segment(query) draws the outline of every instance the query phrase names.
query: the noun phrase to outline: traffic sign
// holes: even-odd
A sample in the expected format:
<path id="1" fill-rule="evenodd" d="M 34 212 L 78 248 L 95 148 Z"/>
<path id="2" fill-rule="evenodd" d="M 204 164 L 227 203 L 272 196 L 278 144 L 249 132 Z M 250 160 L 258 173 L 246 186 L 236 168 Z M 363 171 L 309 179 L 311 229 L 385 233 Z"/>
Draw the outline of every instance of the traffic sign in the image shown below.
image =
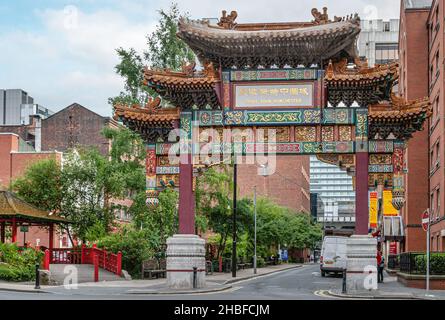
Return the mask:
<path id="1" fill-rule="evenodd" d="M 424 231 L 427 232 L 429 228 L 430 221 L 430 217 L 429 210 L 426 210 L 422 215 L 422 226 Z"/>

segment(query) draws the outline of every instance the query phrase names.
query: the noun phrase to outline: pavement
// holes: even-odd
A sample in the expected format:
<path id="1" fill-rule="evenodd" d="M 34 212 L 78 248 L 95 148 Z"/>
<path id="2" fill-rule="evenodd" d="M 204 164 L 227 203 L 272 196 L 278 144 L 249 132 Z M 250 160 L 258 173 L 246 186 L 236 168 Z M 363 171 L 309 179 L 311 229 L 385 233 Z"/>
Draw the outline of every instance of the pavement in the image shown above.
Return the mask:
<path id="1" fill-rule="evenodd" d="M 122 289 L 129 294 L 187 294 L 208 293 L 224 291 L 232 288 L 231 284 L 255 278 L 267 276 L 275 273 L 302 267 L 302 265 L 288 264 L 283 264 L 276 266 L 271 266 L 257 269 L 257 275 L 253 274 L 253 269 L 241 270 L 237 271 L 237 278 L 232 278 L 232 273 L 216 273 L 206 276 L 207 284 L 207 288 L 190 290 L 172 290 L 168 289 L 166 279 L 144 280 L 124 280 L 118 281 L 111 279 L 98 282 L 89 282 L 81 281 L 75 286 L 68 287 L 68 290 L 81 289 L 97 291 L 102 290 Z M 48 286 L 41 286 L 40 289 L 35 289 L 35 284 L 30 282 L 15 283 L 0 281 L 0 291 L 7 291 L 27 293 L 45 293 L 49 294 L 63 290 L 67 290 L 65 286 L 58 285 Z M 60 282 L 64 282 L 60 278 Z"/>
<path id="2" fill-rule="evenodd" d="M 407 288 L 397 282 L 396 277 L 385 276 L 385 283 L 379 285 L 379 291 L 371 295 L 363 295 L 357 296 L 341 294 L 342 280 L 341 276 L 330 276 L 322 278 L 317 264 L 309 264 L 305 265 L 284 265 L 258 269 L 258 275 L 253 275 L 253 269 L 238 271 L 238 278 L 234 281 L 230 274 L 214 274 L 207 277 L 208 288 L 202 290 L 182 291 L 172 291 L 167 288 L 165 279 L 123 281 L 79 284 L 77 288 L 67 288 L 62 286 L 44 287 L 39 291 L 34 290 L 31 284 L 16 284 L 0 283 L 0 300 L 12 299 L 17 300 L 167 300 L 212 300 L 223 301 L 254 300 L 259 301 L 282 300 L 355 300 L 363 299 L 420 300 L 430 299 L 445 300 L 445 291 L 430 291 L 431 296 L 425 296 L 425 290 Z M 16 288 L 20 291 L 12 291 Z"/>

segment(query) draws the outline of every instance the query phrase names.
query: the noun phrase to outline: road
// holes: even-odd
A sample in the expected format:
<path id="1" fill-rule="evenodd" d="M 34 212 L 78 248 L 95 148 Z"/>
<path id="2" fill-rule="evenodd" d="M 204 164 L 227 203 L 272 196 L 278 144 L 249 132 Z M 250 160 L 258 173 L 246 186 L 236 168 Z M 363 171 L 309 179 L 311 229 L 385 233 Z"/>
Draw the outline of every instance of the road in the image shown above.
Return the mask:
<path id="1" fill-rule="evenodd" d="M 306 265 L 301 268 L 291 270 L 234 284 L 232 289 L 224 292 L 208 294 L 184 295 L 137 295 L 125 293 L 130 288 L 80 288 L 76 290 L 67 290 L 63 288 L 52 289 L 53 293 L 49 294 L 45 293 L 24 293 L 0 291 L 0 300 L 73 300 L 216 300 L 220 301 L 235 300 L 309 300 L 329 299 L 315 294 L 315 292 L 332 289 L 340 289 L 342 278 L 328 277 L 322 278 L 320 274 L 318 265 Z"/>

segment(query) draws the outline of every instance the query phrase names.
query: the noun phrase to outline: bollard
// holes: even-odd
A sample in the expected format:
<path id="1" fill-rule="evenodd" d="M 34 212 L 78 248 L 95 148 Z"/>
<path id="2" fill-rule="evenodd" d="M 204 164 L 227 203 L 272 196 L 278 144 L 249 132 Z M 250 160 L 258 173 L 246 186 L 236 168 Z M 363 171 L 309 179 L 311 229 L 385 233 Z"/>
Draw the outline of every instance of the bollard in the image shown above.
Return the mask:
<path id="1" fill-rule="evenodd" d="M 345 294 L 347 293 L 346 277 L 347 277 L 346 269 L 343 269 L 343 276 L 342 289 L 342 293 Z"/>
<path id="2" fill-rule="evenodd" d="M 36 290 L 40 289 L 40 273 L 39 269 L 40 267 L 39 263 L 36 263 L 35 267 L 36 277 L 35 284 L 35 288 Z"/>
<path id="3" fill-rule="evenodd" d="M 193 270 L 193 288 L 196 289 L 197 287 L 197 267 L 194 267 Z"/>

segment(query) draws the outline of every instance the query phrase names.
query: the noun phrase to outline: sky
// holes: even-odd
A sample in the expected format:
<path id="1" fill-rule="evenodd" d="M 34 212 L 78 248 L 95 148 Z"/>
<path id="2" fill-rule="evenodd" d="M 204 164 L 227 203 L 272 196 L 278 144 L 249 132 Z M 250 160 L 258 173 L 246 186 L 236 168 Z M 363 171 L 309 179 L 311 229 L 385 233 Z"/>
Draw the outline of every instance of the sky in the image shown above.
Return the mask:
<path id="1" fill-rule="evenodd" d="M 116 47 L 133 48 L 142 53 L 146 46 L 146 38 L 154 29 L 159 18 L 158 9 L 169 9 L 172 0 L 0 0 L 0 89 L 24 89 L 40 104 L 54 111 L 58 111 L 75 102 L 80 104 L 104 116 L 111 116 L 111 107 L 108 103 L 108 98 L 118 95 L 123 89 L 123 80 L 115 74 L 114 68 L 118 61 L 115 51 Z M 292 0 L 176 0 L 182 12 L 187 12 L 192 19 L 211 18 L 220 18 L 222 10 L 239 12 L 237 22 L 272 22 L 311 21 L 312 17 L 310 12 L 313 7 L 321 8 L 327 6 L 331 16 L 343 16 L 358 12 L 362 19 L 387 19 L 399 17 L 400 0 L 326 0 L 322 1 Z"/>

